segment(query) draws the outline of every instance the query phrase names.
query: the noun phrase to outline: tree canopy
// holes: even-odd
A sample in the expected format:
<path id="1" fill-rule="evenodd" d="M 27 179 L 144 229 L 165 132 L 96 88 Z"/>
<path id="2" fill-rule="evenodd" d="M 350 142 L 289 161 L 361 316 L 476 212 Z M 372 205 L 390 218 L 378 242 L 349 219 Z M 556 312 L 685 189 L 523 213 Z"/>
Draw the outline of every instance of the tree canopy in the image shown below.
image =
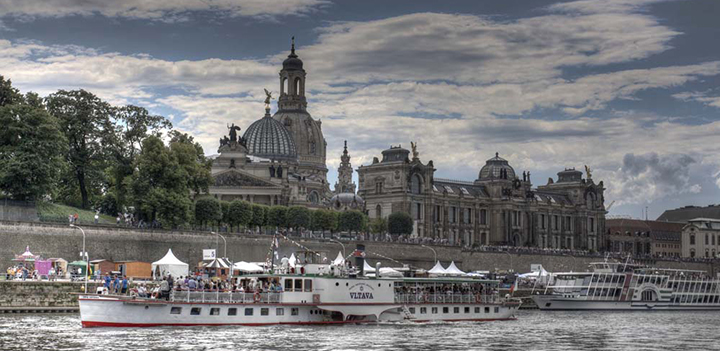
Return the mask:
<path id="1" fill-rule="evenodd" d="M 413 232 L 414 224 L 411 216 L 404 212 L 396 212 L 391 214 L 388 218 L 388 231 L 392 234 L 410 234 Z"/>

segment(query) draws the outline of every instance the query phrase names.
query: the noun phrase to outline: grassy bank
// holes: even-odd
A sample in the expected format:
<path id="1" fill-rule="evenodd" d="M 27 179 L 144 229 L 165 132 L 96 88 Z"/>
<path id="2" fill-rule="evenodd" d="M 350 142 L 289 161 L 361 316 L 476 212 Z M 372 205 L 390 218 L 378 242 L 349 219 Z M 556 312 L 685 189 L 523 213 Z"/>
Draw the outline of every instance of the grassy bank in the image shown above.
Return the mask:
<path id="1" fill-rule="evenodd" d="M 41 221 L 58 222 L 68 222 L 68 215 L 78 213 L 78 224 L 87 223 L 94 223 L 95 212 L 81 209 L 70 206 L 59 204 L 43 202 L 38 202 L 37 207 L 38 215 Z M 102 224 L 115 224 L 116 220 L 111 216 L 100 214 L 99 223 Z"/>

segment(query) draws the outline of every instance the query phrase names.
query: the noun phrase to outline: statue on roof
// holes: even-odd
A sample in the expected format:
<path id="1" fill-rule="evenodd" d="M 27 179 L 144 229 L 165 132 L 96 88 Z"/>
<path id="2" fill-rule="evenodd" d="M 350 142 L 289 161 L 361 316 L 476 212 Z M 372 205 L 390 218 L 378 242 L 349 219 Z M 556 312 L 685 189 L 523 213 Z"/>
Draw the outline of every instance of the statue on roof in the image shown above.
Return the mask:
<path id="1" fill-rule="evenodd" d="M 586 177 L 587 179 L 591 179 L 592 175 L 591 172 L 593 171 L 586 165 L 585 164 Z"/>
<path id="2" fill-rule="evenodd" d="M 273 98 L 272 97 L 272 93 L 266 89 L 264 89 L 264 91 L 266 95 L 266 97 L 264 101 L 265 107 L 268 111 L 270 108 L 270 102 Z"/>
<path id="3" fill-rule="evenodd" d="M 235 126 L 234 123 L 229 126 L 226 127 L 231 131 L 229 132 L 230 142 L 237 142 L 237 132 L 238 132 L 242 129 L 238 126 Z"/>
<path id="4" fill-rule="evenodd" d="M 411 141 L 411 146 L 413 157 L 413 159 L 417 159 L 419 155 L 419 152 L 417 150 L 417 143 Z"/>

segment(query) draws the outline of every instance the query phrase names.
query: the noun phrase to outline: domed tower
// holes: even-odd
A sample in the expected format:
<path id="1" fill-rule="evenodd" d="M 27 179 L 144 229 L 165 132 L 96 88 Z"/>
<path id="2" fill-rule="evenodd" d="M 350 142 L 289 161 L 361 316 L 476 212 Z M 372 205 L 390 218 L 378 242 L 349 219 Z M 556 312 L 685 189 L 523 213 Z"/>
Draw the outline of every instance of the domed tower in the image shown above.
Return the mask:
<path id="1" fill-rule="evenodd" d="M 278 99 L 278 109 L 273 118 L 283 124 L 290 132 L 294 140 L 299 164 L 297 172 L 308 176 L 312 175 L 321 177 L 327 184 L 326 149 L 326 142 L 321 129 L 321 122 L 313 119 L 306 109 L 307 103 L 305 94 L 306 72 L 303 68 L 303 63 L 295 52 L 295 46 L 293 37 L 291 52 L 283 63 L 283 69 L 279 72 L 280 84 L 280 95 Z"/>
<path id="2" fill-rule="evenodd" d="M 335 185 L 335 194 L 348 193 L 355 193 L 356 184 L 352 180 L 352 175 L 353 171 L 352 167 L 350 163 L 350 157 L 348 153 L 347 146 L 347 141 L 344 141 L 344 148 L 343 153 L 341 156 L 341 163 L 338 169 L 338 180 Z"/>
<path id="3" fill-rule="evenodd" d="M 289 131 L 279 122 L 271 117 L 268 108 L 264 117 L 251 124 L 246 130 L 243 136 L 243 140 L 247 149 L 247 154 L 272 160 L 284 160 L 292 162 L 296 161 L 297 157 L 296 145 Z"/>

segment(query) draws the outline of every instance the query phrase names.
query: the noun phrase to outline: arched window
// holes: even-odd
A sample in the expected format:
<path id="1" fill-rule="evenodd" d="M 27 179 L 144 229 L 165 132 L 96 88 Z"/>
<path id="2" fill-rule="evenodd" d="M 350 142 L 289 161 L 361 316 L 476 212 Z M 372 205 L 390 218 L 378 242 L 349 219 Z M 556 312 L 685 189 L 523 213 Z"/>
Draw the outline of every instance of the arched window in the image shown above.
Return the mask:
<path id="1" fill-rule="evenodd" d="M 287 93 L 289 93 L 288 80 L 287 78 L 283 77 L 281 83 L 281 95 Z"/>
<path id="2" fill-rule="evenodd" d="M 705 236 L 705 245 L 709 245 L 709 236 L 707 233 Z"/>
<path id="3" fill-rule="evenodd" d="M 692 234 L 690 236 L 690 245 L 695 245 L 695 236 L 696 235 Z"/>
<path id="4" fill-rule="evenodd" d="M 301 84 L 301 80 L 298 76 L 298 78 L 295 78 L 294 85 L 294 95 L 302 95 Z"/>
<path id="5" fill-rule="evenodd" d="M 418 174 L 414 174 L 411 179 L 411 193 L 415 194 L 419 194 L 422 193 L 422 179 L 420 175 Z"/>
<path id="6" fill-rule="evenodd" d="M 691 249 L 690 252 L 690 257 L 693 258 L 694 258 L 696 254 L 695 249 Z"/>
<path id="7" fill-rule="evenodd" d="M 382 207 L 379 203 L 376 207 L 376 218 L 382 218 Z"/>
<path id="8" fill-rule="evenodd" d="M 318 204 L 319 202 L 319 196 L 317 192 L 313 191 L 312 191 L 309 196 L 309 199 L 310 203 L 314 204 Z"/>

